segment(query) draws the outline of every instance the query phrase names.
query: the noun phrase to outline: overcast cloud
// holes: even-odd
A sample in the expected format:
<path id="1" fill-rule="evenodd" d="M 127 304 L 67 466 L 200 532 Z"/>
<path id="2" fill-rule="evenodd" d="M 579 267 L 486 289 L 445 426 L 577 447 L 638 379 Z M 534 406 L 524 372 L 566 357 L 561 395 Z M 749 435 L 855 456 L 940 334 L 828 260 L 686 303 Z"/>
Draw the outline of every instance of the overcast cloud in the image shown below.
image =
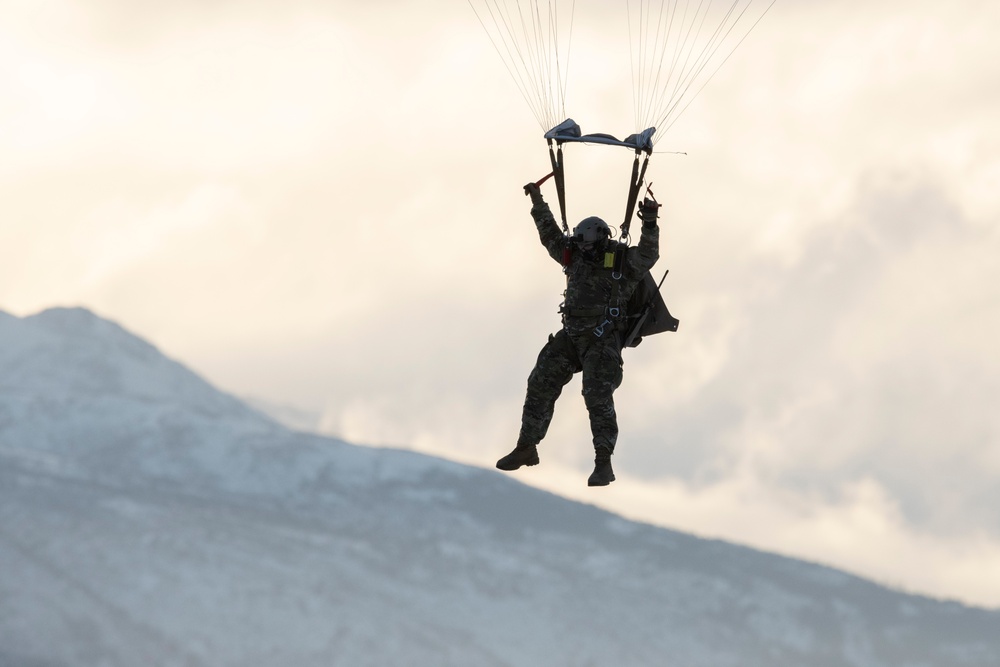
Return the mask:
<path id="1" fill-rule="evenodd" d="M 84 305 L 140 334 L 226 390 L 312 412 L 323 431 L 358 442 L 409 447 L 489 468 L 515 441 L 525 380 L 546 335 L 557 328 L 563 276 L 538 243 L 520 185 L 549 171 L 542 135 L 466 3 L 25 1 L 0 5 L 0 308 L 22 316 L 52 305 Z M 919 592 L 1000 606 L 1000 304 L 1000 82 L 999 5 L 978 1 L 779 2 L 670 132 L 654 156 L 649 177 L 665 206 L 660 270 L 671 268 L 663 290 L 682 327 L 626 352 L 626 378 L 618 397 L 621 431 L 614 485 L 598 492 L 584 487 L 593 454 L 577 378 L 564 392 L 538 467 L 517 473 L 528 482 L 642 519 L 835 565 Z M 601 16 L 602 32 L 581 20 L 567 108 L 586 131 L 633 132 L 629 73 L 620 69 L 625 31 Z M 601 146 L 569 151 L 571 216 L 619 217 L 631 155 Z"/>

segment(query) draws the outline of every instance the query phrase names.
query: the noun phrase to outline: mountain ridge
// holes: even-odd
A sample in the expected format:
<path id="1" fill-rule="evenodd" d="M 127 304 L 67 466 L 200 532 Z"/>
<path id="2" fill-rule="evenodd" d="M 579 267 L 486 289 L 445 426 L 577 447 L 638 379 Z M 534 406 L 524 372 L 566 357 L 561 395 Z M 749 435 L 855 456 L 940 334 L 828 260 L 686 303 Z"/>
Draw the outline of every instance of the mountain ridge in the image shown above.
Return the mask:
<path id="1" fill-rule="evenodd" d="M 570 501 L 492 472 L 404 450 L 371 449 L 316 435 L 293 432 L 222 392 L 120 327 L 82 309 L 57 309 L 26 318 L 0 317 L 0 573 L 0 663 L 60 666 L 102 661 L 110 665 L 335 665 L 396 664 L 459 665 L 588 664 L 769 665 L 1000 665 L 1000 613 L 898 592 L 832 568 L 627 520 L 590 505 Z"/>

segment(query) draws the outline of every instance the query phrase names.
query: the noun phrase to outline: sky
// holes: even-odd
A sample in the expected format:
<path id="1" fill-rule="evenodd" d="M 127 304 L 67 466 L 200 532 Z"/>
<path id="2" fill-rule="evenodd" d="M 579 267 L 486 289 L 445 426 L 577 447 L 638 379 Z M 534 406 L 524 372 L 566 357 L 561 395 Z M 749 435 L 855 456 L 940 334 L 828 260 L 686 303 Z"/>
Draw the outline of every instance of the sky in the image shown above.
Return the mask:
<path id="1" fill-rule="evenodd" d="M 0 0 L 0 309 L 22 317 L 52 306 L 83 305 L 139 334 L 228 392 L 290 409 L 321 432 L 364 444 L 408 448 L 488 468 L 516 441 L 526 378 L 547 335 L 556 330 L 564 277 L 538 242 L 521 186 L 550 171 L 542 132 L 467 2 L 269 0 L 155 3 L 114 0 Z M 618 480 L 605 490 L 585 487 L 593 455 L 578 377 L 566 387 L 536 467 L 514 473 L 516 479 L 644 521 L 835 566 L 904 590 L 1000 607 L 1000 266 L 1000 41 L 1000 6 L 985 0 L 779 1 L 658 143 L 647 176 L 662 204 L 660 272 L 671 269 L 662 291 L 681 328 L 625 351 L 625 381 L 616 395 L 621 432 L 614 462 Z M 588 20 L 577 11 L 565 109 L 586 130 L 623 136 L 634 131 L 626 19 L 608 9 Z M 631 153 L 606 146 L 567 148 L 569 217 L 621 217 Z"/>

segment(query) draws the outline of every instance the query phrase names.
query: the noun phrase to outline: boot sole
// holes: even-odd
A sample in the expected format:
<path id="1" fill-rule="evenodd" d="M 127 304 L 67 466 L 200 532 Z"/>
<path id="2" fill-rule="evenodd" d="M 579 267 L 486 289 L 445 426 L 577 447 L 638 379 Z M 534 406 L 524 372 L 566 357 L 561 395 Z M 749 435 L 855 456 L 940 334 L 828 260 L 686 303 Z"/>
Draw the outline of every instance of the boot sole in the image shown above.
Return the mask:
<path id="1" fill-rule="evenodd" d="M 515 471 L 522 467 L 531 467 L 539 464 L 540 460 L 537 455 L 525 462 L 517 463 L 516 465 L 512 464 L 501 465 L 501 462 L 497 461 L 496 467 L 497 469 L 510 472 L 511 471 Z"/>
<path id="2" fill-rule="evenodd" d="M 588 480 L 588 486 L 593 487 L 597 487 L 608 486 L 612 482 L 614 482 L 616 478 L 613 476 L 606 481 L 600 480 Z"/>

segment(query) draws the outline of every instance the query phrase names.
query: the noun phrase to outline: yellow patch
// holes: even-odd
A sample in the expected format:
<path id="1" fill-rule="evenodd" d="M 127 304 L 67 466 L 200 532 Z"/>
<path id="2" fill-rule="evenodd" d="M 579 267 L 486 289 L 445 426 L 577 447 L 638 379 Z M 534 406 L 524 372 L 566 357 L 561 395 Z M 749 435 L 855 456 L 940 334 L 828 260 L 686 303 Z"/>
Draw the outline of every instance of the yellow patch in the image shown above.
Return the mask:
<path id="1" fill-rule="evenodd" d="M 614 266 L 615 255 L 612 251 L 605 254 L 604 263 L 604 268 L 613 268 Z"/>

